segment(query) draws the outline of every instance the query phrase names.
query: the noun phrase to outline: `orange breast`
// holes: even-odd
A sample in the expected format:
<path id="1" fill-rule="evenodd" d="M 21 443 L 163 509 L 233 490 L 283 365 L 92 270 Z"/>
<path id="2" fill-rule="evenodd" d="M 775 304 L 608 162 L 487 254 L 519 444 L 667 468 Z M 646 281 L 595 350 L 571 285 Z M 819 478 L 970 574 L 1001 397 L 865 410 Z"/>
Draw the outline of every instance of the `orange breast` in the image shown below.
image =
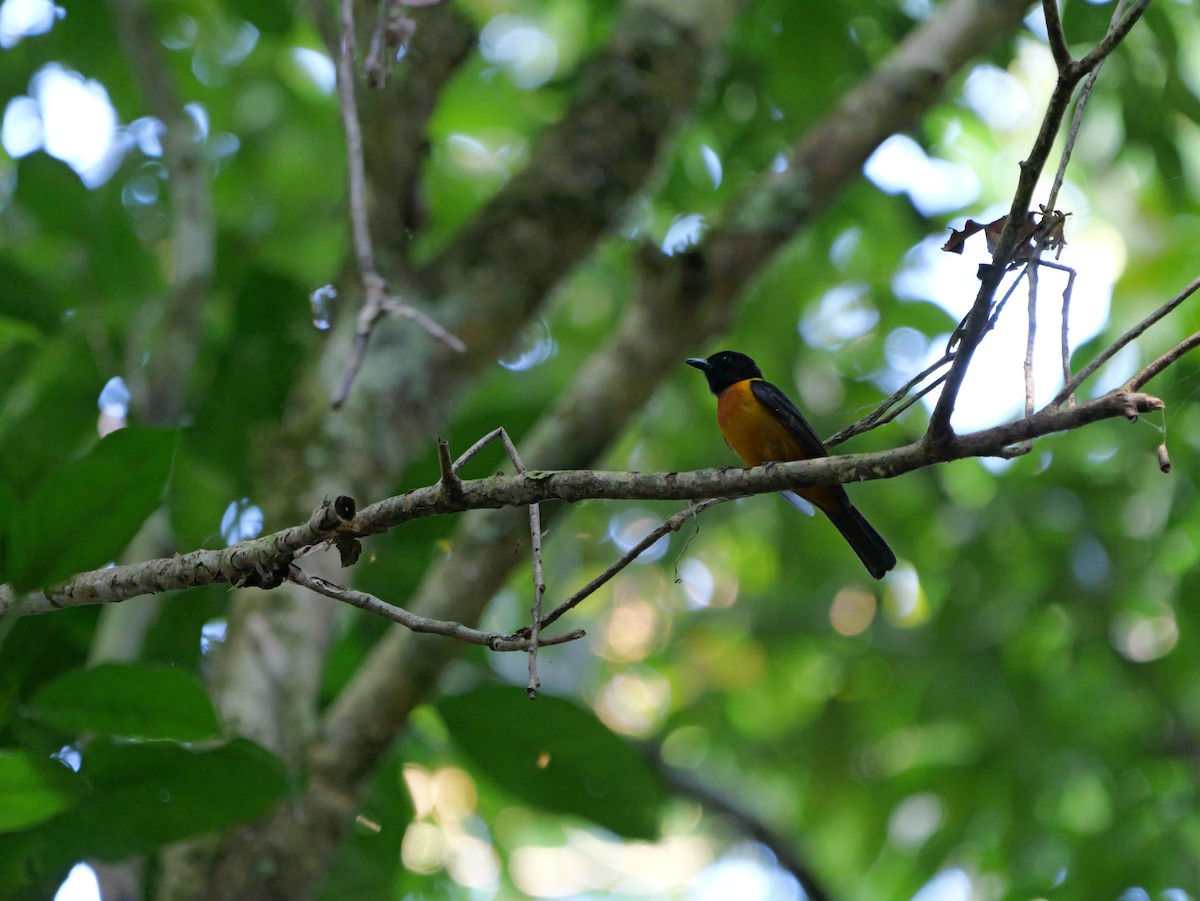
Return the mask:
<path id="1" fill-rule="evenodd" d="M 727 442 L 747 466 L 755 466 L 768 461 L 788 461 L 808 458 L 799 443 L 768 408 L 755 397 L 750 388 L 752 380 L 743 380 L 727 388 L 719 395 L 717 407 L 718 425 Z"/>

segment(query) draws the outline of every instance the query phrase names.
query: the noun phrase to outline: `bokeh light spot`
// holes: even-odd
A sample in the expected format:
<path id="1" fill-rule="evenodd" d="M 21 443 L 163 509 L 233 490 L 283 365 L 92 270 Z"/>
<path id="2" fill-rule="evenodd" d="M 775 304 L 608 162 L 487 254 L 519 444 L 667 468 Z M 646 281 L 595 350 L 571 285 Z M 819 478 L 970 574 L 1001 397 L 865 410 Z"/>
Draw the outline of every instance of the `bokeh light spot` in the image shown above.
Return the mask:
<path id="1" fill-rule="evenodd" d="M 859 635 L 868 628 L 876 615 L 877 605 L 874 594 L 864 589 L 856 587 L 845 587 L 836 594 L 830 609 L 830 618 L 833 628 L 840 634 L 847 636 Z"/>

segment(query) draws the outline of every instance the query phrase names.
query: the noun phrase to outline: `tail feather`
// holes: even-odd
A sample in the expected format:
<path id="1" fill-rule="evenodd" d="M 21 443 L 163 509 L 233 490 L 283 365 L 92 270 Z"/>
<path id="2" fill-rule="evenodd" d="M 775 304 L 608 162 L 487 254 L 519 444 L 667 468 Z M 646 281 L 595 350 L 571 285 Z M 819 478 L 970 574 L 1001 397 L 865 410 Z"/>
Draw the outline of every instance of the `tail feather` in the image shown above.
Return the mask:
<path id="1" fill-rule="evenodd" d="M 829 518 L 857 554 L 872 577 L 876 579 L 882 579 L 885 573 L 893 568 L 897 562 L 895 554 L 884 539 L 853 505 L 832 512 L 826 511 Z"/>
<path id="2" fill-rule="evenodd" d="M 815 508 L 813 504 L 799 495 L 795 491 L 789 490 L 785 490 L 778 493 L 793 506 L 806 515 L 811 517 L 815 515 Z"/>

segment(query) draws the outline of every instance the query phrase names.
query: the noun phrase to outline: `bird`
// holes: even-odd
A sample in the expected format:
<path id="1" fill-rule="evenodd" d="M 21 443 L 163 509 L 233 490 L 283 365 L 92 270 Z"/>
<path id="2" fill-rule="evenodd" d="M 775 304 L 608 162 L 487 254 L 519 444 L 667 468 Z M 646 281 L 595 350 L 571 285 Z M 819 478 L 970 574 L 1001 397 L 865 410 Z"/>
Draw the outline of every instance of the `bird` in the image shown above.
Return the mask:
<path id="1" fill-rule="evenodd" d="M 711 392 L 717 397 L 717 424 L 727 443 L 748 468 L 767 463 L 810 459 L 828 456 L 826 447 L 792 401 L 777 387 L 766 380 L 754 360 L 741 352 L 724 350 L 705 358 L 690 358 L 685 361 L 705 374 Z M 850 501 L 842 485 L 803 488 L 795 492 L 781 492 L 792 504 L 805 510 L 809 501 L 826 515 L 859 557 L 872 577 L 879 580 L 897 564 L 897 558 L 885 540 Z"/>

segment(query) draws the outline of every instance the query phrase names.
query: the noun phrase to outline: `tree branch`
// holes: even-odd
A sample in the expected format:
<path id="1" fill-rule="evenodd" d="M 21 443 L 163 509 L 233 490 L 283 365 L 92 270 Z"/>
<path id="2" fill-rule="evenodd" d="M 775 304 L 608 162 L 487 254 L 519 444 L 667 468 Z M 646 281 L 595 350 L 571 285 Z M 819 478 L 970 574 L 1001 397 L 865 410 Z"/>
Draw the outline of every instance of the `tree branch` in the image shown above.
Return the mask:
<path id="1" fill-rule="evenodd" d="M 1043 0 L 1042 5 L 1051 51 L 1057 67 L 1060 71 L 1070 65 L 1073 61 L 1069 49 L 1063 27 L 1057 0 Z"/>
<path id="2" fill-rule="evenodd" d="M 1178 294 L 1141 321 L 1129 329 L 1102 351 L 1065 385 L 1047 406 L 1058 406 L 1065 402 L 1088 378 L 1117 353 L 1162 319 L 1200 289 L 1200 276 L 1191 282 Z"/>
<path id="3" fill-rule="evenodd" d="M 1029 156 L 1021 165 L 1018 183 L 1002 234 L 996 244 L 991 263 L 980 267 L 980 289 L 959 333 L 958 345 L 941 394 L 930 418 L 925 440 L 931 443 L 949 442 L 953 435 L 950 420 L 961 385 L 974 353 L 986 330 L 995 293 L 1005 272 L 1013 260 L 1027 224 L 1032 195 L 1050 154 L 1075 88 L 1079 81 L 1114 50 L 1148 5 L 1149 0 L 1135 0 L 1134 6 L 1081 61 L 1060 65 L 1058 79 Z"/>
<path id="4" fill-rule="evenodd" d="M 583 587 L 561 603 L 539 621 L 538 628 L 544 628 L 554 622 L 594 593 L 664 536 L 677 530 L 708 508 L 724 502 L 730 498 L 713 498 L 695 502 L 666 520 L 659 526 L 652 530 L 617 560 Z M 515 632 L 513 637 L 522 637 L 532 632 L 529 626 Z"/>
<path id="5" fill-rule="evenodd" d="M 380 16 L 390 19 L 397 14 L 417 27 L 404 46 L 404 58 L 398 63 L 399 73 L 385 89 L 378 84 L 385 61 L 368 55 L 364 68 L 368 84 L 375 88 L 360 98 L 366 172 L 373 196 L 379 200 L 371 210 L 378 264 L 399 284 L 407 284 L 412 238 L 425 222 L 424 202 L 420 194 L 420 168 L 429 151 L 428 123 L 441 92 L 467 58 L 476 41 L 475 29 L 462 12 L 447 2 L 425 10 L 399 6 L 391 0 L 380 0 Z M 387 33 L 390 21 L 379 22 L 372 36 L 372 48 L 381 38 L 390 54 L 396 52 Z"/>
<path id="6" fill-rule="evenodd" d="M 377 270 L 368 213 L 362 131 L 356 104 L 354 67 L 355 27 L 353 15 L 353 0 L 339 0 L 341 33 L 337 58 L 336 79 L 339 106 L 346 140 L 348 189 L 352 243 L 362 283 L 364 298 L 358 316 L 354 340 L 344 372 L 332 400 L 334 409 L 342 406 L 364 361 L 372 333 L 380 318 L 388 312 L 414 320 L 431 335 L 461 354 L 467 350 L 463 342 L 424 313 L 410 307 L 388 293 L 387 283 Z"/>
<path id="7" fill-rule="evenodd" d="M 1123 390 L 1139 390 L 1152 379 L 1183 356 L 1200 345 L 1200 331 L 1193 334 L 1159 357 L 1128 380 Z"/>
<path id="8" fill-rule="evenodd" d="M 535 471 L 461 482 L 462 496 L 451 496 L 439 482 L 369 505 L 346 523 L 333 512 L 336 504 L 323 503 L 306 524 L 216 551 L 206 550 L 81 574 L 56 587 L 20 595 L 9 585 L 0 586 L 0 616 L 32 615 L 70 607 L 117 602 L 140 595 L 216 583 L 275 588 L 288 576 L 288 567 L 299 550 L 340 536 L 367 537 L 423 517 L 483 509 L 519 508 L 552 500 L 571 502 L 593 499 L 618 500 L 701 500 L 890 478 L 938 463 L 970 457 L 1001 455 L 1011 443 L 1078 428 L 1099 420 L 1163 409 L 1163 403 L 1153 396 L 1121 390 L 1065 410 L 1044 409 L 1033 416 L 960 437 L 949 445 L 930 447 L 924 441 L 885 451 L 774 464 L 747 469 L 706 469 L 689 472 L 641 473 L 585 470 Z"/>
<path id="9" fill-rule="evenodd" d="M 433 619 L 417 615 L 403 608 L 389 604 L 370 594 L 341 587 L 308 573 L 293 564 L 288 573 L 288 579 L 319 594 L 396 622 L 415 632 L 434 634 L 452 638 L 471 644 L 482 645 L 494 651 L 531 651 L 535 645 L 535 638 L 507 636 L 497 632 L 485 632 L 467 627 L 459 623 Z M 586 636 L 585 630 L 576 630 L 562 635 L 536 639 L 536 645 L 544 647 L 570 642 Z"/>

